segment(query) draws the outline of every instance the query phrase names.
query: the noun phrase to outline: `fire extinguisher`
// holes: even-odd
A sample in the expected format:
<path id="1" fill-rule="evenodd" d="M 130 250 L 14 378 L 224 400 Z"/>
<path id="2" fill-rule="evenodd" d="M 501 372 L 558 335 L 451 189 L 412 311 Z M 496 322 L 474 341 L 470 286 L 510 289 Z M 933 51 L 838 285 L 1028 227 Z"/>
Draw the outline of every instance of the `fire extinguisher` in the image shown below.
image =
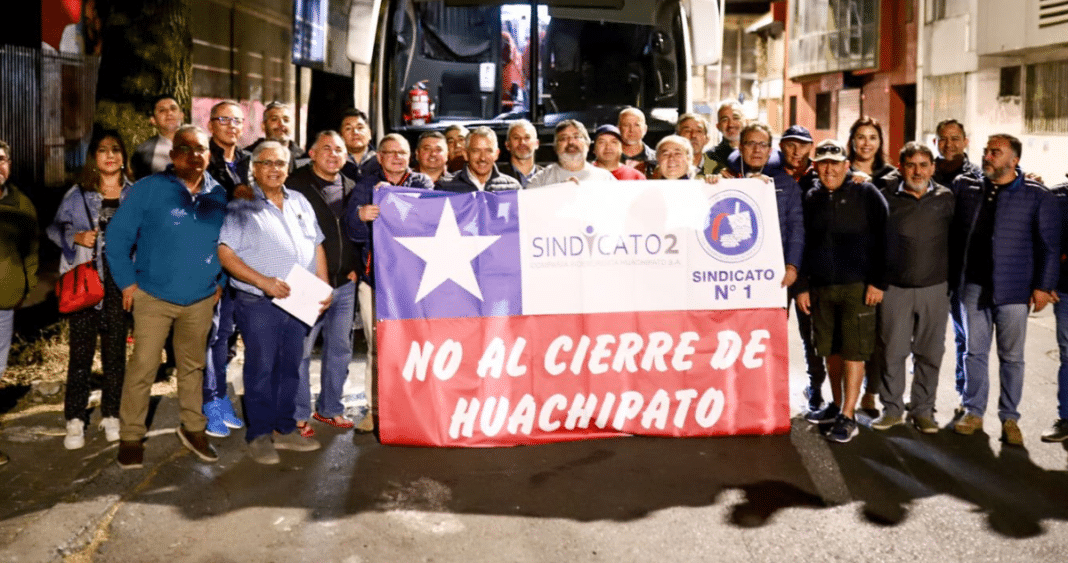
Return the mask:
<path id="1" fill-rule="evenodd" d="M 406 112 L 404 116 L 406 124 L 411 125 L 423 125 L 432 119 L 432 114 L 430 98 L 427 88 L 426 80 L 422 80 L 412 85 L 406 100 Z"/>

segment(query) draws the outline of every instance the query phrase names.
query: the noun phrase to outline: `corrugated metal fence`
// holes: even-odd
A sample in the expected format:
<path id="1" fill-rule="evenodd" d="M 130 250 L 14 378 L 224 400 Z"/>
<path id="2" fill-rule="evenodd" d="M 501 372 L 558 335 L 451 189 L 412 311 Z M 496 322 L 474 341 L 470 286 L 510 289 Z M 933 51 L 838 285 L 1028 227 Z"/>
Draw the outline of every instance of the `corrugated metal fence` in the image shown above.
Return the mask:
<path id="1" fill-rule="evenodd" d="M 44 188 L 61 187 L 66 184 L 68 174 L 77 171 L 84 162 L 85 149 L 92 130 L 98 58 L 43 52 L 37 49 L 5 45 L 0 47 L 0 137 L 12 146 L 12 177 L 16 184 L 29 191 L 31 187 Z"/>

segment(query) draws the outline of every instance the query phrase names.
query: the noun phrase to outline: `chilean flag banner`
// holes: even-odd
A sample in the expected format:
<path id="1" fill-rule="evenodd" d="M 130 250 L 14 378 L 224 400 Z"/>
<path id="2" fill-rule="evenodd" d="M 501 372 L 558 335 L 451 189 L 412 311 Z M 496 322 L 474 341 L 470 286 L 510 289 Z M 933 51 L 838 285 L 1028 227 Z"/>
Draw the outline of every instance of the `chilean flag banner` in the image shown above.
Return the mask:
<path id="1" fill-rule="evenodd" d="M 530 190 L 458 194 L 394 187 L 377 189 L 374 198 L 382 212 L 373 224 L 376 294 L 380 436 L 383 443 L 428 446 L 508 446 L 627 435 L 678 437 L 783 433 L 789 429 L 786 293 L 780 286 L 784 270 L 774 187 L 757 179 L 736 179 L 709 185 L 699 181 L 652 181 L 567 184 Z"/>

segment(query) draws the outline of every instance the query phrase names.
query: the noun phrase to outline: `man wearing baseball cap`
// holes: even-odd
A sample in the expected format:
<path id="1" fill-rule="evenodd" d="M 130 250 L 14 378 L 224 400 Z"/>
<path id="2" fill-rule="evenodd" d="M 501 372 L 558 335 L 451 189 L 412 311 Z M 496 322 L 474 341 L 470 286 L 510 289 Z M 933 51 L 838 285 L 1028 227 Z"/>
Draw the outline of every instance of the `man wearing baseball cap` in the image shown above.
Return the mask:
<path id="1" fill-rule="evenodd" d="M 647 177 L 635 168 L 621 163 L 622 151 L 622 136 L 620 131 L 615 125 L 605 124 L 598 127 L 595 132 L 593 142 L 594 165 L 610 172 L 619 180 L 643 180 Z"/>
<path id="2" fill-rule="evenodd" d="M 813 142 L 810 132 L 804 127 L 799 125 L 792 125 L 783 133 L 779 143 L 779 160 L 783 168 L 798 184 L 803 197 L 814 185 L 817 175 L 810 158 Z M 805 391 L 810 413 L 819 411 L 824 407 L 822 389 L 826 376 L 826 371 L 823 360 L 815 351 L 811 334 L 811 316 L 800 309 L 795 303 L 795 311 L 805 355 L 810 382 Z M 789 293 L 790 299 L 796 299 L 796 286 L 791 286 Z"/>
<path id="3" fill-rule="evenodd" d="M 811 164 L 810 156 L 813 146 L 813 139 L 810 133 L 805 127 L 798 125 L 792 125 L 783 133 L 779 143 L 780 161 L 786 172 L 792 176 L 802 189 L 802 193 L 806 193 L 812 187 L 817 175 Z"/>
<path id="4" fill-rule="evenodd" d="M 827 407 L 805 416 L 810 422 L 831 425 L 826 438 L 836 442 L 848 442 L 858 431 L 854 413 L 864 376 L 864 363 L 873 353 L 876 335 L 876 308 L 887 286 L 885 279 L 885 231 L 888 213 L 887 203 L 876 187 L 869 182 L 853 183 L 845 145 L 829 138 L 817 144 L 813 161 L 818 177 L 813 188 L 804 197 L 805 246 L 797 303 L 801 310 L 812 315 L 813 339 L 817 353 L 826 360 L 834 400 Z"/>

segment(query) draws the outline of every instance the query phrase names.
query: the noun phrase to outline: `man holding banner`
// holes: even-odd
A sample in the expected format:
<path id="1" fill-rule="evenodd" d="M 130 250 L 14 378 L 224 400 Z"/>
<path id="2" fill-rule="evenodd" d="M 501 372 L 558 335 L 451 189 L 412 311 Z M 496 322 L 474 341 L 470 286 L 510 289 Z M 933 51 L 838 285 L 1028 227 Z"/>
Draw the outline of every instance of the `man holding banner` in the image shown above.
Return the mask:
<path id="1" fill-rule="evenodd" d="M 554 144 L 558 162 L 547 166 L 533 177 L 528 184 L 528 188 L 542 187 L 569 181 L 577 182 L 615 180 L 611 173 L 586 161 L 591 141 L 586 128 L 580 121 L 569 119 L 560 122 L 555 129 Z"/>
<path id="2" fill-rule="evenodd" d="M 357 184 L 345 208 L 345 226 L 347 235 L 355 245 L 359 260 L 357 271 L 359 282 L 357 288 L 357 299 L 368 350 L 365 377 L 365 392 L 368 405 L 367 416 L 355 427 L 358 432 L 370 432 L 374 431 L 374 415 L 377 411 L 377 405 L 375 380 L 377 371 L 375 348 L 374 281 L 374 268 L 372 260 L 372 234 L 369 223 L 378 217 L 380 210 L 378 205 L 372 201 L 374 192 L 384 186 L 400 186 L 434 190 L 433 181 L 426 175 L 409 169 L 410 146 L 407 140 L 399 134 L 392 133 L 385 136 L 380 143 L 377 157 L 381 167 L 376 171 L 364 175 Z"/>

